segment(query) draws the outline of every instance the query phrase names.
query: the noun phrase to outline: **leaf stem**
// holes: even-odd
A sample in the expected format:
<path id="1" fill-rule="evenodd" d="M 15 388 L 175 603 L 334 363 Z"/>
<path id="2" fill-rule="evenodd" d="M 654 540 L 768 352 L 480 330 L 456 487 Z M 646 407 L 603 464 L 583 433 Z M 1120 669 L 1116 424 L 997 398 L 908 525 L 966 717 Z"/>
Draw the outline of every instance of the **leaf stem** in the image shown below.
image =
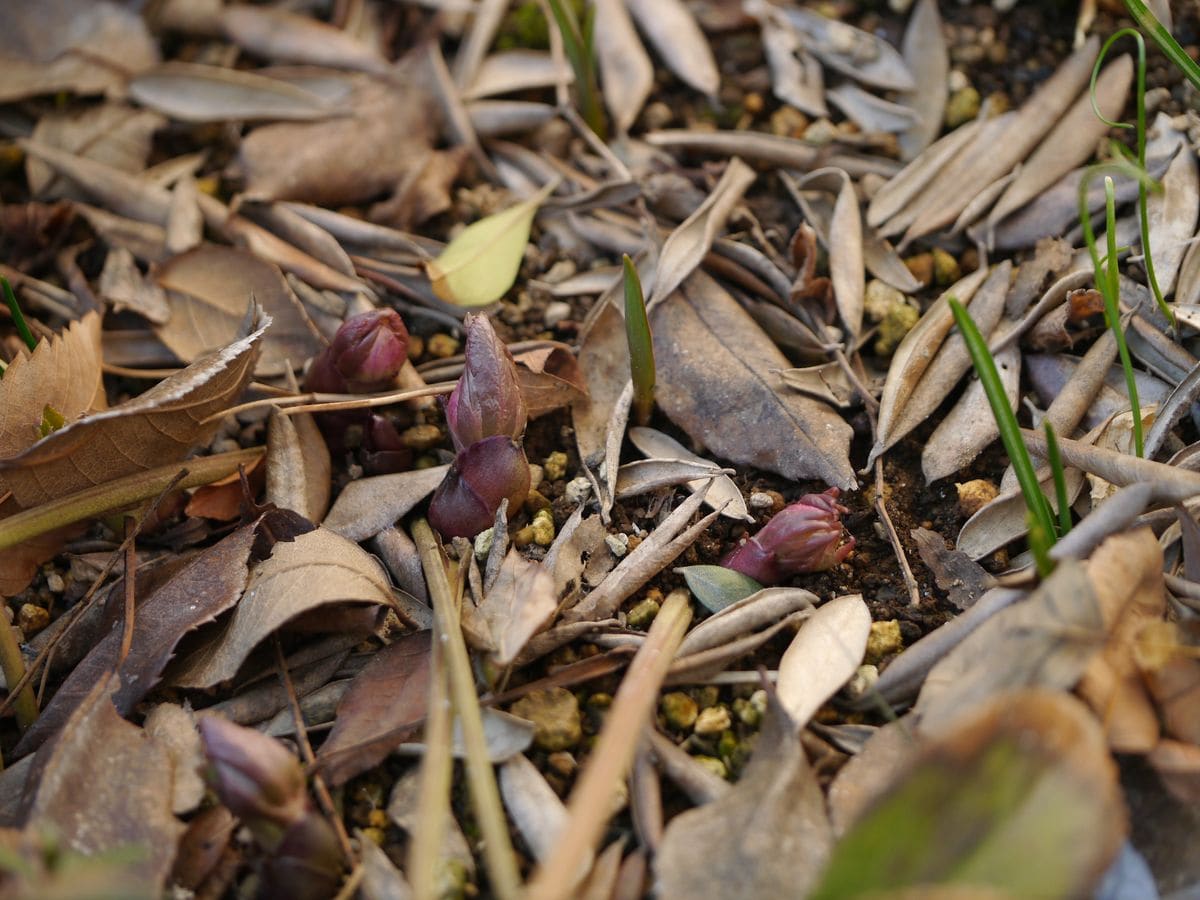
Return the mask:
<path id="1" fill-rule="evenodd" d="M 0 616 L 0 669 L 4 674 L 6 684 L 11 687 L 19 684 L 25 674 L 25 666 L 19 645 L 14 633 L 14 627 L 4 618 Z M 15 713 L 19 728 L 23 732 L 31 726 L 38 716 L 38 708 L 32 685 L 28 684 L 17 694 L 14 704 Z"/>

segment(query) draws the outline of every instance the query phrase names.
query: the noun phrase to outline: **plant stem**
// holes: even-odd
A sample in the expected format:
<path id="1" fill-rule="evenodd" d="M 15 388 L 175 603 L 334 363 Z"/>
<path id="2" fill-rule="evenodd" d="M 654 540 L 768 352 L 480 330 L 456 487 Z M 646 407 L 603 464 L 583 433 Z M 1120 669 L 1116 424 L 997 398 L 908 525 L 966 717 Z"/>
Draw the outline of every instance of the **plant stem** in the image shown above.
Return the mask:
<path id="1" fill-rule="evenodd" d="M 409 851 L 407 871 L 415 900 L 437 900 L 438 864 L 442 857 L 443 836 L 448 819 L 453 766 L 451 755 L 452 715 L 447 686 L 441 623 L 435 619 L 431 647 L 429 698 L 423 733 L 425 749 L 421 764 L 417 816 L 420 827 L 414 831 Z"/>
<path id="2" fill-rule="evenodd" d="M 1071 529 L 1072 525 L 1069 507 L 1069 500 L 1063 464 L 1061 454 L 1053 427 L 1048 419 L 1044 419 L 1043 424 L 1047 442 L 1047 457 L 1051 470 L 1055 488 L 1059 519 L 1059 536 L 1065 536 Z"/>
<path id="3" fill-rule="evenodd" d="M 1167 58 L 1178 67 L 1194 86 L 1200 89 L 1200 67 L 1183 49 L 1142 0 L 1125 0 L 1126 6 L 1135 22 L 1153 39 Z"/>
<path id="4" fill-rule="evenodd" d="M 0 276 L 0 288 L 3 292 L 5 302 L 11 314 L 19 336 L 31 352 L 36 347 L 37 341 L 30 330 L 20 308 L 10 283 L 7 278 Z"/>
<path id="5" fill-rule="evenodd" d="M 435 622 L 445 655 L 451 698 L 461 726 L 466 752 L 466 770 L 475 813 L 483 836 L 484 853 L 493 894 L 502 900 L 518 900 L 521 882 L 493 769 L 489 758 L 472 668 L 462 633 L 453 592 L 446 574 L 444 559 L 433 532 L 426 519 L 418 519 L 412 527 L 412 536 L 417 546 L 434 611 Z"/>
<path id="6" fill-rule="evenodd" d="M 18 685 L 25 674 L 25 666 L 19 645 L 13 631 L 13 627 L 4 617 L 0 616 L 0 670 L 3 671 L 6 683 L 10 687 Z M 38 717 L 38 707 L 31 685 L 26 685 L 15 698 L 14 707 L 18 725 L 22 732 L 29 728 Z"/>
<path id="7" fill-rule="evenodd" d="M 1105 318 L 1114 335 L 1125 376 L 1131 407 L 1136 455 L 1140 458 L 1144 456 L 1144 443 L 1140 404 L 1132 361 L 1120 319 L 1119 258 L 1116 241 L 1115 190 L 1111 177 L 1105 176 L 1106 211 L 1106 235 L 1107 247 L 1106 270 L 1100 279 L 1106 288 L 1102 290 L 1105 304 Z"/>
<path id="8" fill-rule="evenodd" d="M 187 473 L 176 485 L 181 489 L 196 487 L 216 481 L 236 472 L 239 465 L 249 466 L 266 451 L 261 446 L 165 465 L 119 478 L 48 502 L 0 520 L 0 551 L 57 528 L 126 508 L 155 497 L 184 469 Z"/>
<path id="9" fill-rule="evenodd" d="M 657 702 L 659 688 L 691 620 L 690 596 L 685 589 L 673 590 L 664 602 L 618 689 L 600 735 L 572 793 L 568 805 L 569 820 L 556 846 L 529 884 L 525 900 L 554 900 L 575 896 L 574 886 L 589 853 L 594 850 L 613 812 L 612 801 L 618 786 L 628 773 L 642 733 Z"/>
<path id="10" fill-rule="evenodd" d="M 641 282 L 636 268 L 629 256 L 623 255 L 624 276 L 625 326 L 630 359 L 630 368 L 633 387 L 633 405 L 638 424 L 643 426 L 648 423 L 653 409 L 656 372 L 653 344 Z"/>

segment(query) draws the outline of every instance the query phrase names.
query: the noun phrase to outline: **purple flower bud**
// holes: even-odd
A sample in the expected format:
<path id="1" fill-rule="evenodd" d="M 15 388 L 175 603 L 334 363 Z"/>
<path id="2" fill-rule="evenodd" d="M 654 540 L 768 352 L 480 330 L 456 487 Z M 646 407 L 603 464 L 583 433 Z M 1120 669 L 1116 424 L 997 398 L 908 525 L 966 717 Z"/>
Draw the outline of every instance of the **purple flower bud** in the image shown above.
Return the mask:
<path id="1" fill-rule="evenodd" d="M 390 474 L 411 469 L 413 454 L 412 449 L 405 445 L 393 422 L 387 416 L 372 413 L 370 416 L 362 437 L 360 459 L 367 474 L 372 475 Z"/>
<path id="2" fill-rule="evenodd" d="M 307 807 L 304 773 L 299 761 L 278 741 L 253 729 L 243 727 L 216 716 L 207 716 L 200 719 L 199 728 L 209 765 L 208 780 L 224 804 L 247 824 L 267 849 L 273 849 L 286 829 L 305 815 Z"/>
<path id="3" fill-rule="evenodd" d="M 510 514 L 524 501 L 530 488 L 529 466 L 521 444 L 506 435 L 498 435 L 476 442 L 458 454 L 450 470 L 435 492 L 429 507 L 429 522 L 445 537 L 473 537 L 493 524 L 495 515 L 502 500 L 508 498 Z"/>
<path id="4" fill-rule="evenodd" d="M 465 367 L 456 387 L 445 403 L 446 419 L 456 450 L 460 451 L 485 438 L 502 435 L 517 439 L 523 434 L 527 420 L 527 409 L 519 384 L 517 370 L 511 354 L 495 333 L 489 319 L 483 315 L 467 315 L 465 322 Z"/>
<path id="5" fill-rule="evenodd" d="M 761 530 L 729 555 L 721 564 L 767 585 L 777 584 L 796 574 L 825 571 L 841 563 L 855 546 L 854 538 L 841 544 L 842 530 L 840 515 L 849 510 L 836 502 L 840 492 L 836 487 L 823 493 L 806 495 L 777 513 Z"/>
<path id="6" fill-rule="evenodd" d="M 264 862 L 262 870 L 262 896 L 288 897 L 292 900 L 320 900 L 334 895 L 341 879 L 342 855 L 336 836 L 328 822 L 313 810 L 288 829 L 272 857 Z"/>
<path id="7" fill-rule="evenodd" d="M 406 362 L 409 336 L 401 316 L 392 309 L 382 308 L 353 316 L 340 326 L 331 344 L 315 358 L 306 381 L 306 387 L 312 391 L 342 393 L 367 393 L 386 389 Z"/>

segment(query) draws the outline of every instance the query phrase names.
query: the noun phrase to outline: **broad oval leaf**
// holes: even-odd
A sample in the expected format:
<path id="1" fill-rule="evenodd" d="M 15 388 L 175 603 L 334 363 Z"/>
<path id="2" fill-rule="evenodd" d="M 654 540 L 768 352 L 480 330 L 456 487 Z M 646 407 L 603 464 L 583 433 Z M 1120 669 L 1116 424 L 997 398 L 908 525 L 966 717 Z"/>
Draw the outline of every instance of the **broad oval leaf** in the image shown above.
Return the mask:
<path id="1" fill-rule="evenodd" d="M 138 102 L 180 121 L 201 122 L 266 119 L 285 120 L 314 120 L 338 114 L 337 107 L 326 98 L 289 83 L 251 72 L 215 66 L 171 61 L 140 74 L 129 83 L 130 96 Z"/>
<path id="2" fill-rule="evenodd" d="M 737 571 L 718 565 L 694 565 L 676 569 L 684 578 L 689 588 L 698 601 L 712 613 L 716 613 L 743 599 L 763 590 L 763 586 L 753 579 Z"/>
<path id="3" fill-rule="evenodd" d="M 861 595 L 855 594 L 835 598 L 817 609 L 802 626 L 779 662 L 778 699 L 798 728 L 803 728 L 820 707 L 854 675 L 862 661 L 871 627 L 871 615 Z"/>
<path id="4" fill-rule="evenodd" d="M 533 220 L 541 203 L 557 188 L 557 182 L 551 182 L 531 197 L 503 211 L 484 218 L 468 226 L 451 241 L 437 258 L 424 265 L 436 296 L 448 302 L 471 307 L 487 305 L 500 299 L 514 283 L 524 254 Z"/>

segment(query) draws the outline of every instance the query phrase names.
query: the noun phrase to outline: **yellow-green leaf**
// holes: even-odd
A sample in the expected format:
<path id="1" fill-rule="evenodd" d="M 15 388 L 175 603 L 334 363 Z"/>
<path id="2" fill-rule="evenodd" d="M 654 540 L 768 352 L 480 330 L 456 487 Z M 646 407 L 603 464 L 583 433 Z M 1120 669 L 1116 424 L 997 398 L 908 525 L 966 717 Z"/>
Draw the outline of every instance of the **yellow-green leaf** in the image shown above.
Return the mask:
<path id="1" fill-rule="evenodd" d="M 533 219 L 540 205 L 557 188 L 557 179 L 531 197 L 503 211 L 484 218 L 470 225 L 451 241 L 437 259 L 426 264 L 426 271 L 436 295 L 447 302 L 473 307 L 487 305 L 500 299 L 514 283 L 524 253 Z"/>

